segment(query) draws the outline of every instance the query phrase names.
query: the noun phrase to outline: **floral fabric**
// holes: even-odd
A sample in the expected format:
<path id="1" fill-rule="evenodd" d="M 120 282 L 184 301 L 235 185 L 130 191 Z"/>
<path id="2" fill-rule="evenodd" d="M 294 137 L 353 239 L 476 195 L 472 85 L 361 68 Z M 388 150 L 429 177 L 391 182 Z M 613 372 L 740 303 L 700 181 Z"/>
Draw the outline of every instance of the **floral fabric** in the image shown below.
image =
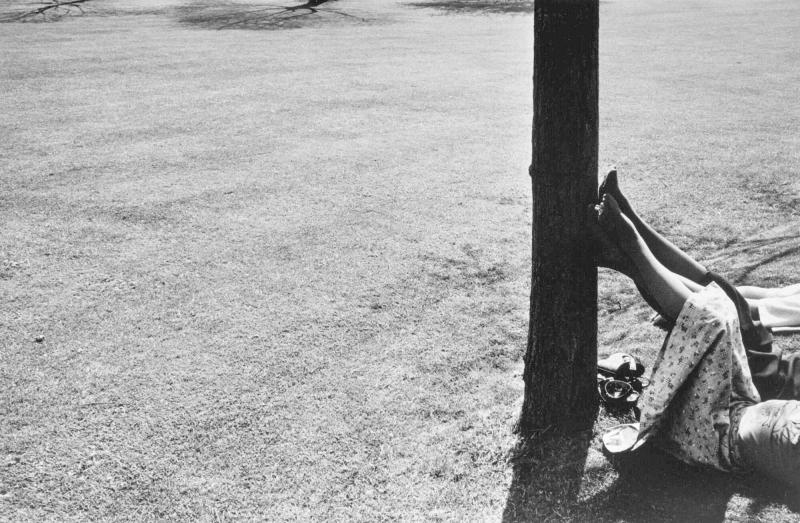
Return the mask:
<path id="1" fill-rule="evenodd" d="M 650 439 L 660 447 L 684 462 L 726 470 L 733 468 L 729 438 L 733 418 L 734 424 L 742 409 L 761 400 L 752 381 L 740 332 L 735 306 L 718 286 L 713 283 L 688 298 L 655 362 L 650 384 L 642 398 L 639 443 Z"/>

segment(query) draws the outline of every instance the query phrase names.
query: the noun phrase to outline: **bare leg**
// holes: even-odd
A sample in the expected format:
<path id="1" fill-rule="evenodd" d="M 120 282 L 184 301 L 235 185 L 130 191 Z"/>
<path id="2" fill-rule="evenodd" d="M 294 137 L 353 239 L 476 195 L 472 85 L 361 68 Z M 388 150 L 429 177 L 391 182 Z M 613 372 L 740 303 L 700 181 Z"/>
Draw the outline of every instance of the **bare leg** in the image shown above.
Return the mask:
<path id="1" fill-rule="evenodd" d="M 692 292 L 697 292 L 703 289 L 704 286 L 676 273 L 677 278 Z"/>
<path id="2" fill-rule="evenodd" d="M 664 266 L 678 275 L 687 288 L 694 292 L 700 290 L 705 283 L 706 268 L 668 240 L 649 225 L 637 214 L 620 190 L 616 170 L 611 170 L 601 186 L 601 193 L 605 192 L 613 196 L 622 212 L 630 219 L 653 253 Z M 751 286 L 741 286 L 737 288 L 748 301 L 753 316 L 758 319 L 760 300 L 775 298 L 785 298 L 795 296 L 800 296 L 800 283 L 786 287 L 773 289 Z M 788 321 L 795 321 L 791 319 L 783 319 L 782 323 Z M 800 315 L 795 324 L 800 325 Z M 779 304 L 780 309 L 785 308 L 783 304 Z"/>
<path id="3" fill-rule="evenodd" d="M 706 268 L 664 237 L 638 216 L 619 188 L 616 170 L 612 170 L 607 175 L 601 186 L 601 191 L 611 195 L 617 203 L 619 208 L 632 223 L 658 261 L 671 271 L 694 283 L 702 285 L 706 283 L 705 278 L 708 272 Z"/>
<path id="4" fill-rule="evenodd" d="M 610 171 L 601 187 L 601 192 L 613 196 L 620 209 L 630 220 L 651 251 L 664 266 L 675 273 L 678 279 L 691 292 L 698 292 L 706 282 L 705 277 L 707 269 L 665 238 L 646 223 L 642 218 L 637 215 L 619 187 L 616 171 Z M 752 318 L 761 321 L 768 327 L 785 327 L 800 326 L 800 283 L 781 288 L 771 289 L 753 286 L 742 286 L 737 288 L 747 300 Z M 664 312 L 653 299 L 646 296 L 647 291 L 637 283 L 649 304 L 663 316 Z"/>
<path id="5" fill-rule="evenodd" d="M 645 297 L 655 301 L 654 307 L 660 313 L 673 321 L 677 318 L 691 292 L 678 276 L 662 264 L 653 253 L 630 219 L 623 214 L 612 195 L 606 193 L 597 207 L 597 219 L 601 229 L 608 239 L 612 240 L 630 260 L 635 270 L 634 278 L 638 286 L 645 291 Z"/>

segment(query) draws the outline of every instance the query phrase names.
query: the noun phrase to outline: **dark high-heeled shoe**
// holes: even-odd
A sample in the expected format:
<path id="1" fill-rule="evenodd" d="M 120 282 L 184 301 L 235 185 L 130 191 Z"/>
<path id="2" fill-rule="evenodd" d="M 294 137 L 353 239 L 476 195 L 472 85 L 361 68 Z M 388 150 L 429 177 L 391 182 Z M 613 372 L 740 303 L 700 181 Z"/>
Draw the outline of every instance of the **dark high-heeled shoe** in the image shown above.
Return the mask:
<path id="1" fill-rule="evenodd" d="M 612 167 L 604 177 L 598 189 L 598 201 L 601 201 L 603 196 L 607 192 L 609 187 L 613 186 L 617 186 L 618 182 L 617 175 L 617 171 L 615 167 Z"/>
<path id="2" fill-rule="evenodd" d="M 590 247 L 590 251 L 597 266 L 613 269 L 626 275 L 632 277 L 635 269 L 633 263 L 630 259 L 606 234 L 600 227 L 596 220 L 597 216 L 593 204 L 588 207 L 588 214 L 587 221 L 592 240 Z"/>

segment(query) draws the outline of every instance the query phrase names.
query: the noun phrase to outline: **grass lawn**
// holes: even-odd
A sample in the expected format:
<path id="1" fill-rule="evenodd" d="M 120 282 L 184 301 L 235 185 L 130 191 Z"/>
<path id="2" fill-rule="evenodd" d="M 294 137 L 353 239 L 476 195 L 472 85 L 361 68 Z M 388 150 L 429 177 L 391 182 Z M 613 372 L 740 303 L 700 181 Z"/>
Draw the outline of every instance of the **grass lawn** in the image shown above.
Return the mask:
<path id="1" fill-rule="evenodd" d="M 532 21 L 524 9 L 436 10 L 395 1 L 341 0 L 303 17 L 267 9 L 277 3 L 219 3 L 182 0 L 92 0 L 83 16 L 0 25 L 0 520 L 356 520 L 797 521 L 800 514 L 790 495 L 758 478 L 732 478 L 691 470 L 656 455 L 635 463 L 610 463 L 600 452 L 598 433 L 619 421 L 603 412 L 585 445 L 524 448 L 511 431 L 521 403 L 530 270 L 530 153 Z M 615 1 L 601 3 L 601 165 L 617 164 L 628 195 L 650 221 L 692 253 L 743 283 L 796 283 L 800 217 L 800 107 L 797 103 L 800 4 L 792 0 Z M 651 364 L 664 334 L 648 324 L 649 311 L 628 282 L 605 270 L 600 275 L 599 353 L 630 351 Z M 14 1 L 2 7 L 11 14 L 29 4 Z"/>

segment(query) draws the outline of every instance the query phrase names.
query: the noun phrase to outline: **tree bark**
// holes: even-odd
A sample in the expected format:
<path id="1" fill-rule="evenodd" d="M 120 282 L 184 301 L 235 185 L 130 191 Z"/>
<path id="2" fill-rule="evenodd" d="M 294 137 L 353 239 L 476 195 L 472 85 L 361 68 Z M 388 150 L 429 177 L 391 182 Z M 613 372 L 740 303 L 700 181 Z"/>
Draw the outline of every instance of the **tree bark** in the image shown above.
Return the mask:
<path id="1" fill-rule="evenodd" d="M 551 429 L 564 432 L 591 427 L 597 415 L 596 372 L 597 346 L 597 275 L 586 227 L 587 206 L 596 199 L 598 148 L 598 0 L 536 0 L 534 5 L 533 150 L 531 170 L 533 195 L 532 270 L 529 331 L 524 374 L 525 396 L 518 428 L 523 433 Z"/>

